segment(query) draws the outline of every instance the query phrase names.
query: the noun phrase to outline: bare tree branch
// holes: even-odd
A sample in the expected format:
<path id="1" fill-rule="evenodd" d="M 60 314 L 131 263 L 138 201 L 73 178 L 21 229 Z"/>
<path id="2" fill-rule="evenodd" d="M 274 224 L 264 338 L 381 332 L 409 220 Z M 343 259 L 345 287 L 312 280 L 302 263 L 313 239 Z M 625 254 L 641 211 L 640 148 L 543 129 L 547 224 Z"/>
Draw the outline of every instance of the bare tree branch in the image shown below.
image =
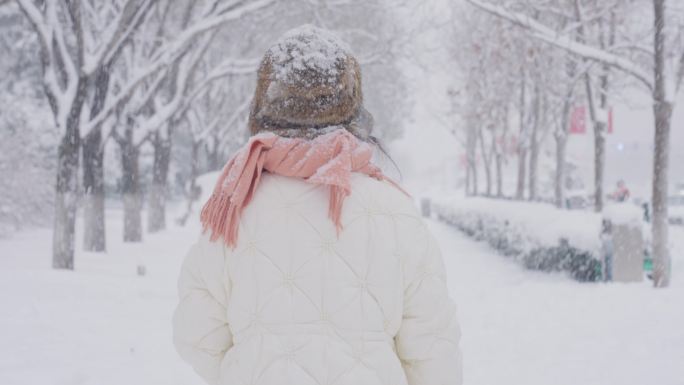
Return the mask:
<path id="1" fill-rule="evenodd" d="M 467 0 L 468 2 L 485 11 L 505 19 L 519 26 L 538 39 L 570 52 L 584 58 L 604 63 L 632 75 L 651 91 L 654 87 L 652 76 L 635 63 L 627 59 L 598 48 L 582 43 L 576 41 L 569 36 L 561 35 L 552 29 L 534 20 L 528 16 L 520 13 L 511 11 L 501 6 L 495 5 L 482 0 Z"/>

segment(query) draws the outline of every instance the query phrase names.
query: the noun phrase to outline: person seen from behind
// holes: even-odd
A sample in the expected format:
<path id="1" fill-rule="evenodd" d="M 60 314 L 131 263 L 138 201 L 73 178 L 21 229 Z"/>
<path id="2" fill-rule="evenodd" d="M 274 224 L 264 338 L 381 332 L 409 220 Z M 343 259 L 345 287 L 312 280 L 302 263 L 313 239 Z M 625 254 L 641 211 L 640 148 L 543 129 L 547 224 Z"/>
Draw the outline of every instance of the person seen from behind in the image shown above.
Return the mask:
<path id="1" fill-rule="evenodd" d="M 248 123 L 251 137 L 225 166 L 200 216 L 205 232 L 191 248 L 183 264 L 179 280 L 179 303 L 173 317 L 173 340 L 180 355 L 210 384 L 304 385 L 309 384 L 366 385 L 458 385 L 462 383 L 459 328 L 454 305 L 447 291 L 444 265 L 438 245 L 407 194 L 371 161 L 379 146 L 372 135 L 372 117 L 363 107 L 360 66 L 347 46 L 330 32 L 304 25 L 287 33 L 265 53 L 260 65 Z"/>

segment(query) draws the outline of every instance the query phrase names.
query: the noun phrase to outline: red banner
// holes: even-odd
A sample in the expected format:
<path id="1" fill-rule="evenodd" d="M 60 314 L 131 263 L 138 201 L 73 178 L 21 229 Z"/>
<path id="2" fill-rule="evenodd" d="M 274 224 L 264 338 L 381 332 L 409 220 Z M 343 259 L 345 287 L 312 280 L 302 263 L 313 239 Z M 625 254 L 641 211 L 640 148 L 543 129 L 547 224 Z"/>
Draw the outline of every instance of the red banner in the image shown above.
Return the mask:
<path id="1" fill-rule="evenodd" d="M 573 109 L 571 114 L 570 129 L 570 134 L 582 134 L 586 133 L 586 108 L 583 106 L 578 106 Z"/>
<path id="2" fill-rule="evenodd" d="M 586 126 L 587 119 L 586 114 L 586 106 L 578 106 L 573 109 L 571 114 L 570 129 L 570 134 L 585 134 L 587 129 Z M 611 106 L 608 110 L 606 120 L 607 118 L 607 133 L 611 135 L 614 131 L 613 111 Z"/>
<path id="3" fill-rule="evenodd" d="M 613 133 L 613 128 L 614 130 L 613 123 L 613 112 L 612 107 L 610 107 L 608 113 L 607 131 L 609 134 Z"/>

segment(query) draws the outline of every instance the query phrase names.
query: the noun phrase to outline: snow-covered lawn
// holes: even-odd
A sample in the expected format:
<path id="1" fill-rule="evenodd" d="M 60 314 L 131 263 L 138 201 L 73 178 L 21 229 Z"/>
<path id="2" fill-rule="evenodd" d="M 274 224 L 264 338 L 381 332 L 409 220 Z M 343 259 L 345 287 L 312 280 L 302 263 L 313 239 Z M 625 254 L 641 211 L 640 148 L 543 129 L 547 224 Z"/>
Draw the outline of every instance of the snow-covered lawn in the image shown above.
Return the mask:
<path id="1" fill-rule="evenodd" d="M 648 284 L 580 284 L 562 276 L 527 271 L 511 261 L 496 254 L 484 244 L 474 242 L 447 225 L 431 222 L 431 226 L 441 242 L 449 273 L 450 287 L 459 306 L 462 325 L 466 384 L 497 385 L 603 385 L 684 384 L 684 279 L 676 276 L 672 288 L 654 291 Z M 143 245 L 130 245 L 121 243 L 121 219 L 119 210 L 108 213 L 109 253 L 104 255 L 78 253 L 75 272 L 50 270 L 50 230 L 26 231 L 0 243 L 0 384 L 74 384 L 85 385 L 128 384 L 201 384 L 200 380 L 176 355 L 171 343 L 170 317 L 175 303 L 175 281 L 184 253 L 198 233 L 197 225 L 186 228 L 174 227 L 158 235 L 147 235 Z M 138 264 L 148 267 L 145 277 L 135 275 Z M 684 231 L 673 228 L 673 238 L 684 239 Z"/>

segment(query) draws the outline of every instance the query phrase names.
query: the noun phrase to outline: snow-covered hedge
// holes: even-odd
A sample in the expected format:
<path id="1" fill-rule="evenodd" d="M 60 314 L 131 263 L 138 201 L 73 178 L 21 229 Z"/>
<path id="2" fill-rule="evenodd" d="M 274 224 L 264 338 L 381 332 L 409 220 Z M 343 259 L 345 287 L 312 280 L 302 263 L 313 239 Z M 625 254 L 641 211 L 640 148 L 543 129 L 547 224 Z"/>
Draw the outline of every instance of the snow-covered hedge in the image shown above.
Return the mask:
<path id="1" fill-rule="evenodd" d="M 567 271 L 576 279 L 582 281 L 594 281 L 599 279 L 601 274 L 601 264 L 598 258 L 600 249 L 601 215 L 593 212 L 560 210 L 548 204 L 478 198 L 432 198 L 432 210 L 439 219 L 456 227 L 471 237 L 485 241 L 505 255 L 513 257 L 528 268 L 546 271 Z"/>
<path id="2" fill-rule="evenodd" d="M 0 104 L 5 108 L 0 115 L 0 172 L 2 178 L 0 185 L 0 238 L 7 236 L 27 226 L 48 226 L 52 224 L 54 200 L 54 188 L 56 161 L 56 152 L 58 141 L 57 132 L 54 125 L 45 112 L 49 107 L 42 105 L 28 97 L 0 93 Z"/>

